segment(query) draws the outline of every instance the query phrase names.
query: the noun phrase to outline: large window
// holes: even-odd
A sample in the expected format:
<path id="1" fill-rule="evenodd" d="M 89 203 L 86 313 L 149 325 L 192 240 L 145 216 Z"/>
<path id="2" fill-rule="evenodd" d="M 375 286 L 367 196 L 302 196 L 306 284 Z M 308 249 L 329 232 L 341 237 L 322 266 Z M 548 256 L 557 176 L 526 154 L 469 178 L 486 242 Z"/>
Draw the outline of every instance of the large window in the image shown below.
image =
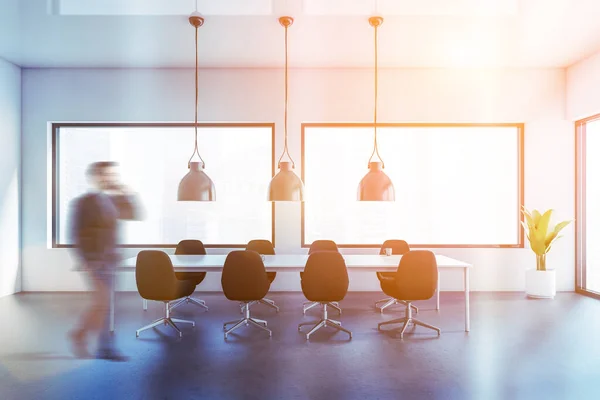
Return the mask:
<path id="1" fill-rule="evenodd" d="M 415 247 L 523 247 L 523 233 L 520 224 L 520 207 L 523 202 L 523 187 L 522 158 L 523 124 L 478 124 L 460 125 L 382 124 L 378 130 L 378 140 L 380 153 L 385 163 L 385 171 L 395 184 L 396 202 L 357 202 L 357 185 L 367 171 L 367 162 L 373 148 L 373 124 L 304 124 L 302 131 L 303 159 L 303 177 L 305 182 L 306 200 L 303 206 L 302 243 L 306 247 L 316 239 L 330 239 L 342 246 L 378 247 L 385 239 L 403 239 Z"/>
<path id="2" fill-rule="evenodd" d="M 54 182 L 53 246 L 70 245 L 69 222 L 72 200 L 86 191 L 89 186 L 84 172 L 89 164 L 96 161 L 118 161 L 121 178 L 138 193 L 143 206 L 145 217 L 142 221 L 130 221 L 122 223 L 121 243 L 126 246 L 172 246 L 184 239 L 199 239 L 209 246 L 233 247 L 242 246 L 252 239 L 273 239 L 273 206 L 267 199 L 267 188 L 273 173 L 273 152 L 274 124 L 202 124 L 198 131 L 198 143 L 201 154 L 206 163 L 206 171 L 215 184 L 217 202 L 177 202 L 178 183 L 187 172 L 187 163 L 193 151 L 194 141 L 193 124 L 53 124 Z"/>
<path id="3" fill-rule="evenodd" d="M 593 117 L 577 121 L 576 146 L 577 151 L 576 155 L 577 187 L 576 218 L 575 218 L 577 241 L 576 253 L 577 257 L 576 270 L 577 291 L 582 292 L 600 297 L 600 250 L 597 244 L 600 240 L 600 160 L 597 156 L 600 152 L 600 114 Z"/>

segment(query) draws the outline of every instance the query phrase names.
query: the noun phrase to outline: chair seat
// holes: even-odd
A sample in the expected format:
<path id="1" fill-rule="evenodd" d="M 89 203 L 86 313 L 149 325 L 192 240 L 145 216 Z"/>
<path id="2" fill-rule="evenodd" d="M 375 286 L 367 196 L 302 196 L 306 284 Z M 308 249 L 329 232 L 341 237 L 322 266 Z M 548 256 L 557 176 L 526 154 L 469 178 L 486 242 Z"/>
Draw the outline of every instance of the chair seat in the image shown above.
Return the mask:
<path id="1" fill-rule="evenodd" d="M 178 280 L 183 280 L 192 282 L 195 286 L 199 284 L 204 280 L 206 276 L 206 272 L 176 272 L 175 275 Z"/>
<path id="2" fill-rule="evenodd" d="M 190 281 L 186 280 L 181 280 L 176 282 L 176 284 L 169 291 L 168 295 L 164 295 L 166 294 L 155 296 L 151 294 L 144 297 L 148 300 L 161 301 L 170 301 L 190 296 L 195 290 L 196 285 Z"/>
<path id="3" fill-rule="evenodd" d="M 430 298 L 430 296 L 423 296 L 420 288 L 412 287 L 406 287 L 401 290 L 398 286 L 395 278 L 383 278 L 381 281 L 381 289 L 385 294 L 398 300 L 410 301 L 419 300 L 426 300 Z"/>
<path id="4" fill-rule="evenodd" d="M 323 303 L 338 302 L 344 299 L 346 292 L 344 291 L 335 291 L 323 290 L 323 288 L 316 287 L 312 286 L 308 286 L 301 280 L 301 287 L 306 299 L 309 301 Z"/>
<path id="5" fill-rule="evenodd" d="M 277 273 L 275 272 L 267 272 L 267 277 L 270 283 L 271 281 L 271 283 L 275 280 L 276 276 Z"/>

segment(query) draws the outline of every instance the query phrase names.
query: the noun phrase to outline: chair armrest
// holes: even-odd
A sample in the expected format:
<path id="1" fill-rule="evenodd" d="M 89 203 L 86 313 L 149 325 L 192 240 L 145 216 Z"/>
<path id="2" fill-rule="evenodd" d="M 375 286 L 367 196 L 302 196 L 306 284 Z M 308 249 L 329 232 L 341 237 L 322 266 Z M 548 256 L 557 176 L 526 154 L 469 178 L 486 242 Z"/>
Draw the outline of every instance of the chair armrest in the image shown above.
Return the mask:
<path id="1" fill-rule="evenodd" d="M 377 277 L 381 282 L 386 281 L 391 281 L 395 280 L 395 272 L 376 272 Z"/>

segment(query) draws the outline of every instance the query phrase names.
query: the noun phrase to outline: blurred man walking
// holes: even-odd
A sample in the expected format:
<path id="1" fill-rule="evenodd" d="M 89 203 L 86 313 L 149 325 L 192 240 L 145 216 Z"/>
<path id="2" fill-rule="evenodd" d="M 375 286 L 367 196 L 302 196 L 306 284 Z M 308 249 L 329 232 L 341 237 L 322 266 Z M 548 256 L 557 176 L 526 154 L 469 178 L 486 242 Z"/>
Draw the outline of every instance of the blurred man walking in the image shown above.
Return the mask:
<path id="1" fill-rule="evenodd" d="M 95 358 L 117 361 L 124 361 L 128 359 L 116 349 L 113 336 L 110 331 L 110 309 L 114 288 L 115 268 L 119 260 L 119 254 L 117 249 L 118 237 L 118 220 L 140 220 L 140 215 L 135 197 L 129 189 L 119 182 L 116 162 L 95 162 L 88 167 L 87 176 L 91 187 L 88 192 L 74 200 L 71 218 L 72 228 L 71 232 L 80 269 L 86 272 L 92 289 L 93 301 L 83 314 L 75 329 L 70 332 L 69 336 L 74 354 L 81 358 L 90 358 L 87 348 L 87 338 L 89 333 L 98 331 L 98 350 Z"/>

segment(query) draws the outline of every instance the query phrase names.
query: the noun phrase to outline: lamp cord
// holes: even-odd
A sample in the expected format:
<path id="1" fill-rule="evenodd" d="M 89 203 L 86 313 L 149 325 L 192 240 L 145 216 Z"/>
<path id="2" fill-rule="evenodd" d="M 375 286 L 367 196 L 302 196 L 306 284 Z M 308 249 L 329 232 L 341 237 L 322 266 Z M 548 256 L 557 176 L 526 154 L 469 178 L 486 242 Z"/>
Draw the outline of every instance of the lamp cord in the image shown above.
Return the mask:
<path id="1" fill-rule="evenodd" d="M 292 168 L 295 169 L 295 164 L 289 152 L 288 147 L 288 135 L 287 131 L 288 123 L 288 26 L 285 26 L 285 96 L 284 119 L 284 150 L 281 156 L 278 161 L 278 168 L 280 168 L 281 161 L 287 152 L 288 157 L 292 163 Z"/>
<path id="2" fill-rule="evenodd" d="M 203 170 L 205 167 L 205 163 L 200 154 L 198 148 L 198 99 L 199 95 L 198 72 L 198 27 L 195 27 L 195 52 L 196 56 L 195 63 L 195 120 L 194 124 L 195 134 L 195 144 L 194 151 L 188 163 L 188 169 L 191 165 L 190 163 L 196 153 L 200 159 Z"/>
<path id="3" fill-rule="evenodd" d="M 378 97 L 378 26 L 374 26 L 375 31 L 374 40 L 374 56 L 375 62 L 374 69 L 375 67 L 374 80 L 374 84 L 375 88 L 374 93 L 374 148 L 372 153 L 369 159 L 369 164 L 376 153 L 382 164 L 382 168 L 385 168 L 385 165 L 380 155 L 378 150 L 377 135 L 377 119 Z"/>

